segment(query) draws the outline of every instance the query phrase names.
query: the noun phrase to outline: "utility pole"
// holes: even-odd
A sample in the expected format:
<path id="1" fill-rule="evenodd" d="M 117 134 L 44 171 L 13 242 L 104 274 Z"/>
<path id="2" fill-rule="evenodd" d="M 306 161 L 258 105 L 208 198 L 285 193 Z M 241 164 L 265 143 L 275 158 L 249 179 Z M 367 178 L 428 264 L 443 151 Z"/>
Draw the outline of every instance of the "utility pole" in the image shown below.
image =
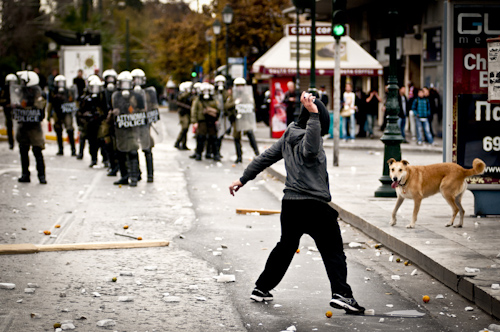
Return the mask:
<path id="1" fill-rule="evenodd" d="M 335 52 L 334 56 L 335 58 L 334 81 L 334 94 L 333 98 L 334 108 L 334 127 L 333 131 L 334 139 L 334 147 L 333 166 L 339 166 L 340 118 L 340 95 L 341 91 L 340 86 L 341 82 L 340 63 L 340 45 L 341 37 L 345 35 L 346 31 L 345 27 L 346 23 L 346 0 L 332 0 L 332 34 L 335 39 Z"/>

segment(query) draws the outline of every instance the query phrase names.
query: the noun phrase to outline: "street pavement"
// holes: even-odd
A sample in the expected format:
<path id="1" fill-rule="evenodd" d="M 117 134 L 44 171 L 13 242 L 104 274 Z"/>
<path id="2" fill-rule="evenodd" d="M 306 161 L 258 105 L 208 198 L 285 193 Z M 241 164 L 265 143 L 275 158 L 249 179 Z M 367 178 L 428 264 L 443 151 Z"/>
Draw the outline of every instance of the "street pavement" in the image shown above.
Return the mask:
<path id="1" fill-rule="evenodd" d="M 413 201 L 406 199 L 398 212 L 398 220 L 395 226 L 389 225 L 396 198 L 378 198 L 373 195 L 381 184 L 378 180 L 383 172 L 384 145 L 380 139 L 359 138 L 352 142 L 340 142 L 339 166 L 333 167 L 333 139 L 325 139 L 324 145 L 328 160 L 328 168 L 332 198 L 331 206 L 338 210 L 342 219 L 412 262 L 450 288 L 475 304 L 486 312 L 500 319 L 500 289 L 491 286 L 500 283 L 500 216 L 481 218 L 474 216 L 474 197 L 470 191 L 465 192 L 462 203 L 465 210 L 465 215 L 463 228 L 444 227 L 451 217 L 452 210 L 443 197 L 439 194 L 423 200 L 418 216 L 415 229 L 407 229 L 406 225 L 410 222 L 413 209 Z M 402 159 L 406 159 L 413 165 L 424 165 L 443 162 L 442 140 L 437 138 L 435 146 L 426 145 L 420 146 L 414 141 L 401 145 Z M 255 133 L 260 145 L 271 145 L 276 139 L 270 139 L 269 128 L 260 123 Z M 269 168 L 268 172 L 284 182 L 286 175 L 283 160 Z M 379 137 L 383 134 L 379 132 L 375 135 Z M 352 153 L 343 153 L 350 149 Z"/>
<path id="2" fill-rule="evenodd" d="M 146 239 L 160 237 L 173 240 L 167 249 L 135 249 L 133 254 L 98 251 L 3 257 L 1 281 L 15 280 L 20 289 L 30 282 L 42 283 L 35 296 L 10 293 L 9 302 L 19 306 L 15 315 L 9 315 L 14 306 L 6 308 L 7 316 L 0 315 L 0 320 L 10 322 L 11 326 L 29 331 L 28 326 L 46 330 L 47 322 L 71 319 L 83 329 L 91 330 L 99 319 L 117 318 L 117 327 L 127 326 L 138 330 L 147 327 L 157 331 L 182 326 L 184 330 L 197 330 L 204 325 L 205 331 L 259 329 L 255 324 L 243 326 L 227 299 L 227 290 L 212 281 L 216 272 L 209 266 L 214 263 L 207 259 L 199 260 L 187 251 L 179 250 L 179 233 L 187 232 L 195 221 L 195 214 L 214 210 L 212 206 L 192 211 L 187 191 L 197 192 L 197 188 L 188 188 L 181 176 L 187 164 L 173 162 L 178 152 L 170 145 L 159 144 L 156 148 L 155 161 L 159 171 L 151 188 L 143 182 L 136 190 L 113 187 L 103 173 L 92 169 L 82 174 L 81 162 L 65 156 L 65 167 L 48 168 L 50 187 L 39 186 L 33 176 L 33 183 L 16 189 L 21 199 L 16 201 L 15 212 L 4 221 L 5 226 L 14 225 L 28 229 L 17 234 L 17 240 L 5 233 L 4 242 L 13 243 L 36 242 L 40 236 L 30 223 L 28 209 L 45 206 L 37 224 L 47 219 L 48 227 L 57 220 L 67 232 L 52 240 L 61 243 L 69 239 L 89 241 L 108 241 L 118 239 L 112 236 L 115 231 L 131 234 L 122 229 L 123 223 L 140 223 L 141 234 Z M 412 282 L 409 272 L 415 268 L 424 270 L 486 311 L 494 314 L 495 300 L 492 292 L 489 310 L 483 307 L 485 297 L 478 297 L 481 285 L 493 292 L 490 284 L 500 282 L 494 275 L 498 245 L 498 218 L 472 218 L 473 196 L 469 191 L 464 195 L 465 221 L 463 229 L 444 228 L 452 210 L 440 195 L 423 201 L 416 228 L 412 230 L 406 229 L 413 207 L 412 201 L 406 201 L 400 209 L 398 225 L 389 227 L 390 216 L 395 203 L 394 198 L 374 198 L 374 192 L 379 187 L 383 164 L 383 144 L 377 139 L 358 139 L 353 143 L 341 142 L 340 167 L 329 166 L 333 206 L 340 212 L 341 218 L 375 239 L 397 256 L 411 261 L 415 267 L 402 268 L 408 272 L 400 273 L 401 280 Z M 403 156 L 413 164 L 428 164 L 442 161 L 441 148 L 412 144 L 402 146 Z M 17 183 L 12 174 L 19 172 L 17 148 L 9 154 L 13 159 L 1 161 L 4 167 L 3 181 Z M 73 187 L 74 202 L 69 206 L 58 205 L 67 198 L 52 190 L 46 198 L 41 192 L 62 186 Z M 256 134 L 261 151 L 277 140 L 269 138 L 269 128 L 259 122 Z M 173 308 L 162 305 L 166 293 L 181 297 L 182 306 Z M 282 161 L 268 169 L 268 173 L 283 181 L 285 172 Z M 48 164 L 56 164 L 55 145 L 50 143 L 45 153 Z M 19 319 L 37 312 L 43 317 L 28 323 Z M 154 207 L 150 214 L 139 214 L 141 202 Z M 325 140 L 325 149 L 332 165 L 332 140 Z M 134 303 L 116 302 L 120 295 L 135 296 Z M 156 217 L 166 206 L 173 215 L 164 220 Z M 362 297 L 371 309 L 378 301 L 363 293 Z M 465 267 L 479 268 L 480 272 L 473 278 L 465 272 Z M 245 141 L 244 156 L 246 165 L 253 154 Z M 51 280 L 49 285 L 34 277 L 33 270 Z M 252 260 L 263 262 L 266 254 L 260 252 Z M 163 120 L 176 121 L 176 113 L 169 113 Z M 111 215 L 115 205 L 123 206 L 117 215 Z M 253 182 L 247 189 L 253 191 L 261 184 Z M 133 278 L 118 275 L 132 270 Z M 103 296 L 100 300 L 91 295 L 95 290 Z M 44 307 L 43 303 L 57 303 L 57 307 Z M 119 276 L 115 285 L 109 281 L 112 276 Z M 352 277 L 363 279 L 363 274 L 353 273 Z M 213 220 L 206 221 L 212 225 L 219 210 L 215 210 Z M 159 283 L 165 277 L 169 278 L 167 285 Z M 231 287 L 239 292 L 242 283 Z M 88 309 L 82 309 L 82 301 L 89 304 Z M 262 245 L 268 247 L 272 245 L 267 239 Z M 69 264 L 74 268 L 67 270 L 61 267 Z M 156 265 L 156 272 L 145 269 Z M 471 289 L 472 297 L 466 295 L 466 289 Z M 186 307 L 187 299 L 196 299 Z M 213 240 L 215 233 L 206 233 Z M 203 295 L 206 301 L 195 300 Z M 9 195 L 11 190 L 6 187 L 5 194 Z M 218 258 L 208 251 L 208 257 Z M 314 312 L 324 312 L 321 306 Z M 192 241 L 188 233 L 185 241 Z M 23 304 L 14 303 L 24 298 Z M 111 198 L 117 203 L 109 205 Z M 141 317 L 134 311 L 139 308 Z M 242 273 L 235 271 L 239 279 Z"/>

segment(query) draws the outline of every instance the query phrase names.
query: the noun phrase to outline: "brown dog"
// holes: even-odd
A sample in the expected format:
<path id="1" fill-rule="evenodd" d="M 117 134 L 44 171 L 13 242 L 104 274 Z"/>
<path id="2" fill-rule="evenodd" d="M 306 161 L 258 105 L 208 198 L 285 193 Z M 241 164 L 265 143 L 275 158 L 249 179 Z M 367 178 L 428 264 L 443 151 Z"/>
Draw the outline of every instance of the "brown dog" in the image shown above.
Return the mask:
<path id="1" fill-rule="evenodd" d="M 422 199 L 433 195 L 440 192 L 452 208 L 453 211 L 451 220 L 446 225 L 446 227 L 452 226 L 458 212 L 460 212 L 460 222 L 455 227 L 463 227 L 464 210 L 461 204 L 463 194 L 467 187 L 466 178 L 475 175 L 483 173 L 486 165 L 481 159 L 474 159 L 472 169 L 465 169 L 459 165 L 454 163 L 442 163 L 423 166 L 410 166 L 408 161 L 404 160 L 398 162 L 393 157 L 388 161 L 390 173 L 390 177 L 393 182 L 391 187 L 396 189 L 397 195 L 397 201 L 392 214 L 391 226 L 395 225 L 397 220 L 396 215 L 398 210 L 405 198 L 414 199 L 414 208 L 411 223 L 406 226 L 408 228 L 414 228 Z"/>

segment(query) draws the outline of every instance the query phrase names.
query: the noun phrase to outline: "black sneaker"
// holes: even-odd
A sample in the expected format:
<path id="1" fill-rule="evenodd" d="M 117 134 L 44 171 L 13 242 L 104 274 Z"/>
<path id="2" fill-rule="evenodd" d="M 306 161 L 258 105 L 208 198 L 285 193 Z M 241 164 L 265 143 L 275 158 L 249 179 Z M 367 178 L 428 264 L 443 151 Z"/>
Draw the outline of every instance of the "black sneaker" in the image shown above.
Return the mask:
<path id="1" fill-rule="evenodd" d="M 252 293 L 250 297 L 253 300 L 257 302 L 268 301 L 272 301 L 273 299 L 273 295 L 270 293 L 261 291 L 256 288 L 255 288 Z"/>
<path id="2" fill-rule="evenodd" d="M 365 308 L 360 306 L 357 302 L 353 297 L 344 297 L 338 294 L 333 294 L 330 302 L 330 306 L 337 309 L 343 309 L 345 310 L 347 314 L 363 314 L 365 310 Z"/>

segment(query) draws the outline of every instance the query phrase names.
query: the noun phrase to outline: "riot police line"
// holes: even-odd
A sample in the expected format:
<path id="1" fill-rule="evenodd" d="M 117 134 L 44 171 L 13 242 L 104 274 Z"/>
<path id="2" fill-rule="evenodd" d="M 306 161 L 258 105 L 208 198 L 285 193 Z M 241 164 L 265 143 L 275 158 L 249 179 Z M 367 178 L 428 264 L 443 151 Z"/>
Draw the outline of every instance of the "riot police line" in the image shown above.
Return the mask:
<path id="1" fill-rule="evenodd" d="M 152 87 L 146 87 L 146 77 L 144 71 L 136 69 L 131 72 L 125 71 L 117 75 L 116 71 L 111 69 L 103 72 L 103 79 L 94 74 L 88 77 L 84 94 L 79 97 L 75 85 L 67 87 L 67 79 L 61 74 L 54 79 L 55 87 L 47 94 L 43 93 L 39 86 L 39 77 L 34 71 L 20 71 L 15 74 L 9 74 L 5 79 L 5 86 L 0 91 L 0 103 L 6 115 L 6 120 L 16 122 L 16 128 L 8 127 L 9 146 L 12 150 L 14 146 L 13 132 L 19 145 L 22 173 L 19 182 L 30 182 L 29 159 L 30 148 L 35 156 L 39 182 L 46 185 L 45 165 L 42 152 L 45 147 L 45 138 L 41 124 L 46 114 L 50 125 L 53 121 L 58 145 L 57 155 L 63 155 L 63 129 L 65 129 L 71 148 L 71 155 L 82 159 L 87 142 L 91 159 L 90 167 L 96 166 L 100 150 L 104 166 L 108 168 L 108 176 L 116 176 L 119 171 L 121 178 L 113 184 L 135 186 L 142 178 L 139 166 L 139 148 L 144 152 L 147 171 L 147 182 L 154 182 L 152 149 L 155 141 L 151 132 L 154 123 L 160 120 L 156 90 Z M 79 130 L 79 153 L 77 154 L 73 123 L 75 119 Z M 161 136 L 156 134 L 156 140 Z"/>
<path id="2" fill-rule="evenodd" d="M 194 83 L 187 81 L 180 84 L 176 103 L 178 107 L 179 122 L 181 129 L 174 145 L 178 150 L 189 150 L 186 144 L 189 125 L 193 125 L 195 134 L 196 146 L 193 153 L 190 157 L 200 162 L 203 158 L 203 151 L 205 159 L 212 159 L 219 162 L 222 158 L 220 151 L 223 137 L 227 134 L 233 137 L 236 155 L 235 163 L 242 163 L 242 154 L 241 138 L 242 134 L 247 135 L 250 144 L 256 156 L 260 154 L 254 133 L 256 127 L 255 104 L 252 87 L 246 84 L 246 80 L 240 77 L 233 80 L 233 87 L 226 88 L 226 77 L 219 75 L 214 78 L 214 85 L 207 82 L 198 82 Z"/>

